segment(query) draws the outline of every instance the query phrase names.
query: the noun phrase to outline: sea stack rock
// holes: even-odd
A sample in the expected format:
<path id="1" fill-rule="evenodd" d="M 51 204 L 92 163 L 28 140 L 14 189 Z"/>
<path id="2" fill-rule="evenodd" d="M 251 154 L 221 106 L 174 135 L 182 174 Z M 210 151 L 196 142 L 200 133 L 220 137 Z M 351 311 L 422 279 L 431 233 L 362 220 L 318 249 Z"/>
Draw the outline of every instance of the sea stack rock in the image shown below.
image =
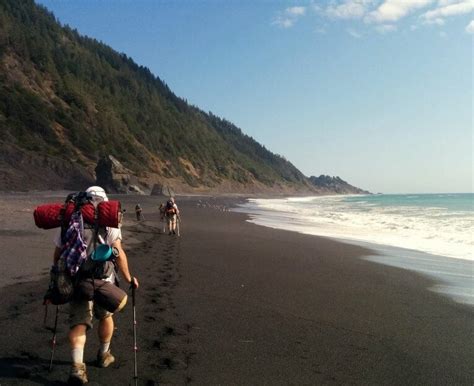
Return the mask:
<path id="1" fill-rule="evenodd" d="M 170 197 L 175 195 L 175 193 L 172 187 L 168 185 L 164 185 L 160 183 L 156 183 L 153 187 L 151 194 L 153 196 L 166 196 Z"/>
<path id="2" fill-rule="evenodd" d="M 108 193 L 135 194 L 145 194 L 138 185 L 137 179 L 130 170 L 123 166 L 116 158 L 111 155 L 107 155 L 100 159 L 95 169 L 96 175 L 96 181 L 97 185 L 102 186 Z"/>

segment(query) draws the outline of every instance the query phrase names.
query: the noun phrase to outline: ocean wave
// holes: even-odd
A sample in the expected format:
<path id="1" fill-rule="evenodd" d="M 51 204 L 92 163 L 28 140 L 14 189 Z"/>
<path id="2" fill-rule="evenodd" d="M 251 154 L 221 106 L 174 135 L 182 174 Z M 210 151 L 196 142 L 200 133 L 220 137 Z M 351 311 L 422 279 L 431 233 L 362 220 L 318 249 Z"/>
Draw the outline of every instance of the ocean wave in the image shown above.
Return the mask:
<path id="1" fill-rule="evenodd" d="M 377 196 L 372 203 L 369 196 L 359 197 L 358 201 L 352 196 L 339 196 L 275 199 L 256 199 L 243 206 L 242 210 L 252 214 L 252 222 L 263 225 L 305 233 L 351 240 L 356 240 L 417 250 L 449 257 L 474 260 L 474 244 L 472 234 L 474 217 L 468 206 L 462 210 L 449 210 L 450 203 L 444 207 L 433 205 L 431 194 L 424 203 L 422 194 L 416 196 L 396 196 L 397 204 L 383 205 L 382 199 Z M 443 195 L 447 201 L 455 199 L 456 195 Z M 416 197 L 420 204 L 416 205 L 411 204 L 412 197 Z"/>

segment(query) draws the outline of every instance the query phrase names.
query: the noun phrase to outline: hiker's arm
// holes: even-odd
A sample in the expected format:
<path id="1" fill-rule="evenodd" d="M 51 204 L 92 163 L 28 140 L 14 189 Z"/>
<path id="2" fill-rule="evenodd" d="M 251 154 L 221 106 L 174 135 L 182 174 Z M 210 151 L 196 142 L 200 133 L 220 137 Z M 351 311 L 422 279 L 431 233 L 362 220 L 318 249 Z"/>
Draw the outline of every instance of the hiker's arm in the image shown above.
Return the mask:
<path id="1" fill-rule="evenodd" d="M 57 265 L 58 261 L 60 257 L 60 248 L 56 247 L 55 248 L 53 256 L 53 264 L 54 266 Z"/>
<path id="2" fill-rule="evenodd" d="M 118 248 L 117 249 L 119 253 L 117 258 L 116 261 L 120 271 L 123 277 L 128 283 L 132 283 L 132 276 L 130 273 L 128 266 L 128 261 L 125 252 L 122 247 L 121 242 L 120 240 L 116 240 L 112 245 L 112 247 Z M 138 280 L 134 277 L 133 276 L 134 284 L 135 288 L 138 288 Z"/>

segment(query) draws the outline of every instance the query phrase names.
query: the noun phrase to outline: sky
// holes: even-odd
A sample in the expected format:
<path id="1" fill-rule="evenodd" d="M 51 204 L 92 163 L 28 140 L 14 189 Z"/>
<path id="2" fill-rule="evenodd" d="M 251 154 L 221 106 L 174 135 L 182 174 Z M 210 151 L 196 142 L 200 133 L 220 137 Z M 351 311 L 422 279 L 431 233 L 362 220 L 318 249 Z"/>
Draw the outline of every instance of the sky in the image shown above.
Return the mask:
<path id="1" fill-rule="evenodd" d="M 273 152 L 282 155 L 308 176 L 322 174 L 340 177 L 354 185 L 374 192 L 401 193 L 473 192 L 473 71 L 474 0 L 329 0 L 325 1 L 267 0 L 38 0 L 63 23 L 75 28 L 82 34 L 93 37 L 128 55 L 166 82 L 175 94 L 204 110 L 229 120 Z"/>

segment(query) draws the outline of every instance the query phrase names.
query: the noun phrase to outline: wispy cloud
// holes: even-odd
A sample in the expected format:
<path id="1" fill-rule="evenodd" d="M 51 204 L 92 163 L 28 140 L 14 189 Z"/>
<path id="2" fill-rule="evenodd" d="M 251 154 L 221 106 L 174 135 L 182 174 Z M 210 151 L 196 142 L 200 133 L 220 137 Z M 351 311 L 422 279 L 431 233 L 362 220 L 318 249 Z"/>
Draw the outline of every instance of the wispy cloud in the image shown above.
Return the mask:
<path id="1" fill-rule="evenodd" d="M 445 6 L 451 4 L 457 3 L 461 0 L 438 0 L 438 6 Z"/>
<path id="2" fill-rule="evenodd" d="M 326 35 L 327 33 L 327 31 L 325 27 L 317 27 L 314 29 L 314 33 L 315 32 L 322 35 Z"/>
<path id="3" fill-rule="evenodd" d="M 474 10 L 474 0 L 462 0 L 455 2 L 448 2 L 446 1 L 440 2 L 438 7 L 432 10 L 428 11 L 421 15 L 424 20 L 429 23 L 430 21 L 458 15 L 467 14 Z"/>
<path id="4" fill-rule="evenodd" d="M 466 30 L 467 33 L 474 34 L 474 20 L 471 20 L 469 24 L 467 25 L 465 30 Z"/>
<path id="5" fill-rule="evenodd" d="M 333 3 L 328 6 L 324 11 L 327 16 L 331 18 L 344 19 L 355 19 L 362 18 L 367 12 L 370 7 L 375 3 L 374 0 L 346 0 L 341 3 Z"/>
<path id="6" fill-rule="evenodd" d="M 282 28 L 292 28 L 298 20 L 304 16 L 311 14 L 326 21 L 349 21 L 353 24 L 359 22 L 364 30 L 371 25 L 374 30 L 380 33 L 392 32 L 398 30 L 403 19 L 407 18 L 410 24 L 406 27 L 413 31 L 427 24 L 439 26 L 445 25 L 447 18 L 468 14 L 474 10 L 474 0 L 336 0 L 318 1 L 310 0 L 310 5 L 288 7 L 279 13 L 272 23 Z M 345 30 L 354 37 L 359 37 L 363 34 L 352 29 Z M 469 26 L 465 28 L 468 32 Z"/>
<path id="7" fill-rule="evenodd" d="M 360 39 L 362 36 L 362 34 L 358 33 L 359 32 L 352 30 L 354 29 L 348 29 L 347 32 L 353 37 L 357 39 Z"/>
<path id="8" fill-rule="evenodd" d="M 397 27 L 395 25 L 389 24 L 381 24 L 383 25 L 378 25 L 375 27 L 376 31 L 382 34 L 383 34 L 395 31 L 397 30 Z"/>
<path id="9" fill-rule="evenodd" d="M 419 9 L 427 6 L 433 2 L 433 0 L 385 0 L 376 10 L 369 13 L 366 18 L 366 21 L 371 22 L 382 23 L 391 22 L 395 22 L 406 16 L 411 13 Z"/>
<path id="10" fill-rule="evenodd" d="M 445 24 L 445 20 L 441 18 L 436 18 L 427 20 L 425 19 L 423 23 L 425 24 L 429 24 L 441 26 Z"/>
<path id="11" fill-rule="evenodd" d="M 438 6 L 446 6 L 450 4 L 458 3 L 458 2 L 462 0 L 438 0 Z"/>
<path id="12" fill-rule="evenodd" d="M 305 15 L 306 11 L 306 7 L 302 6 L 296 6 L 292 7 L 288 7 L 276 17 L 272 24 L 276 25 L 282 28 L 289 28 L 293 26 L 297 21 L 301 17 Z"/>
<path id="13" fill-rule="evenodd" d="M 286 9 L 286 13 L 289 15 L 298 16 L 303 16 L 306 12 L 306 7 L 302 6 L 293 6 L 295 7 L 290 7 Z"/>

